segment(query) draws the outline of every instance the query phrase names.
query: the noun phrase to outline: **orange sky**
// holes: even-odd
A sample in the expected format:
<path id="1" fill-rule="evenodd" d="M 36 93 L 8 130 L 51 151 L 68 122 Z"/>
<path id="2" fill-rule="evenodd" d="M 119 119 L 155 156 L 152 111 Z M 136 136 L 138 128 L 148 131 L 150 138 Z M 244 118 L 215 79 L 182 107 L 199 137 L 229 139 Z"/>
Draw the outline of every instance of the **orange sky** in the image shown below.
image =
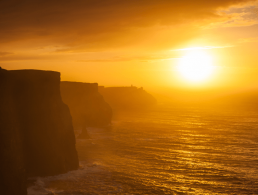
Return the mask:
<path id="1" fill-rule="evenodd" d="M 62 80 L 67 80 L 89 82 L 97 82 L 101 85 L 110 86 L 121 86 L 133 85 L 144 88 L 150 91 L 158 91 L 158 89 L 176 89 L 191 88 L 191 90 L 202 88 L 209 89 L 219 88 L 237 90 L 258 87 L 258 0 L 216 0 L 212 1 L 202 0 L 158 0 L 132 0 L 128 1 L 116 0 L 75 0 L 71 1 L 65 0 L 30 0 L 26 1 L 16 0 L 2 0 L 0 4 L 0 67 L 7 69 L 33 69 L 54 70 L 62 73 Z M 195 86 L 184 81 L 175 70 L 178 60 L 188 52 L 184 48 L 197 48 L 207 51 L 212 57 L 214 65 L 218 68 L 211 78 L 201 84 Z"/>

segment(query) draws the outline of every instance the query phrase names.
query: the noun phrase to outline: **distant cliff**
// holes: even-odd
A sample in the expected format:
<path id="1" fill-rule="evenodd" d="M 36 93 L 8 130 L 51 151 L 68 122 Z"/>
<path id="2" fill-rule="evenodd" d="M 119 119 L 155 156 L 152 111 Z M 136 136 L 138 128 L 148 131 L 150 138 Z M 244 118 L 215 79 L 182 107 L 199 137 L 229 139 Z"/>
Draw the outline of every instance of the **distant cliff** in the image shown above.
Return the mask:
<path id="1" fill-rule="evenodd" d="M 75 148 L 75 139 L 72 122 L 68 106 L 63 103 L 60 94 L 60 73 L 51 71 L 23 70 L 7 71 L 0 68 L 0 88 L 1 92 L 0 105 L 0 131 L 1 135 L 0 162 L 0 194 L 25 194 L 24 189 L 24 182 L 26 178 L 26 174 L 29 176 L 46 176 L 64 173 L 78 168 L 78 159 L 77 152 Z M 13 193 L 11 191 L 19 191 L 21 192 Z"/>
<path id="2" fill-rule="evenodd" d="M 133 86 L 129 87 L 106 87 L 100 86 L 99 89 L 99 93 L 102 94 L 106 101 L 110 104 L 112 108 L 121 109 L 139 109 L 146 108 L 151 106 L 156 105 L 157 101 L 152 95 L 148 93 L 142 88 L 138 88 Z"/>
<path id="3" fill-rule="evenodd" d="M 75 126 L 84 128 L 87 126 L 105 126 L 111 123 L 112 115 L 112 110 L 108 103 L 106 103 L 102 96 L 98 91 L 98 83 L 91 83 L 69 82 L 61 82 L 61 92 L 63 100 L 70 108 L 73 120 Z"/>

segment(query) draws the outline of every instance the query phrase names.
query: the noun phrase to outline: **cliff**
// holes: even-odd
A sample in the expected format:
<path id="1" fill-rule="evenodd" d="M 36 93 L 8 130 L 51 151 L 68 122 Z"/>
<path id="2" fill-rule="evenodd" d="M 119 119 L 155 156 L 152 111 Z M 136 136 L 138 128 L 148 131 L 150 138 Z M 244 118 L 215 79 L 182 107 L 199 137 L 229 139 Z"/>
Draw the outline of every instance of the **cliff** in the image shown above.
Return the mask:
<path id="1" fill-rule="evenodd" d="M 15 82 L 14 97 L 17 97 L 16 100 L 17 113 L 20 118 L 21 129 L 24 134 L 24 143 L 26 162 L 26 169 L 29 176 L 40 176 L 53 175 L 67 172 L 78 168 L 78 159 L 75 147 L 75 139 L 72 122 L 68 106 L 63 103 L 60 92 L 60 73 L 49 71 L 27 70 L 9 71 Z"/>
<path id="2" fill-rule="evenodd" d="M 99 93 L 102 94 L 106 101 L 110 104 L 112 108 L 121 109 L 140 109 L 149 107 L 157 104 L 157 100 L 150 94 L 146 92 L 143 88 L 138 88 L 133 86 L 129 87 L 106 87 L 100 86 L 99 89 Z"/>
<path id="3" fill-rule="evenodd" d="M 111 123 L 112 115 L 112 110 L 110 106 L 105 101 L 98 91 L 98 83 L 91 83 L 69 82 L 61 82 L 61 92 L 63 100 L 70 108 L 74 124 L 77 128 L 81 128 L 85 129 L 87 125 L 88 126 L 105 126 Z"/>
<path id="4" fill-rule="evenodd" d="M 9 192 L 0 194 L 25 194 L 24 189 L 24 181 L 26 181 L 25 169 L 28 176 L 46 176 L 64 173 L 78 168 L 78 159 L 77 152 L 75 148 L 75 139 L 72 122 L 68 106 L 63 103 L 60 92 L 60 73 L 50 71 L 28 70 L 22 70 L 8 71 L 0 69 L 1 73 L 0 86 L 1 94 L 0 103 L 1 109 L 0 113 L 1 145 L 0 153 L 1 161 L 1 173 L 0 177 L 2 182 L 0 184 L 0 191 L 3 187 Z M 11 191 L 21 189 L 20 193 L 11 193 Z"/>
<path id="5" fill-rule="evenodd" d="M 25 159 L 23 153 L 23 138 L 20 126 L 19 118 L 15 104 L 16 99 L 13 95 L 14 91 L 13 82 L 9 75 L 8 71 L 4 70 L 0 68 L 0 125 L 0 194 L 5 195 L 27 195 L 26 177 L 27 179 L 25 168 Z"/>

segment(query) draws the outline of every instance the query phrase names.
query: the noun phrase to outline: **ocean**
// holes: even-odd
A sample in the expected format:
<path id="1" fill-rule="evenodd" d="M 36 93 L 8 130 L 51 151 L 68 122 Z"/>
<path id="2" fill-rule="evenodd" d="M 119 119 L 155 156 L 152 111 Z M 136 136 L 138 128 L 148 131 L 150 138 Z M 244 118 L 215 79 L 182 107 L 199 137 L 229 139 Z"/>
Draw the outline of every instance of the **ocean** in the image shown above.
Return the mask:
<path id="1" fill-rule="evenodd" d="M 163 104 L 151 109 L 142 111 L 131 111 L 115 113 L 114 119 L 111 126 L 107 128 L 87 128 L 91 139 L 77 139 L 77 147 L 80 163 L 80 169 L 61 175 L 36 179 L 36 183 L 28 188 L 28 195 L 108 195 L 114 194 L 121 195 L 148 194 L 246 194 L 258 194 L 258 109 L 250 107 L 245 109 L 232 107 L 209 107 L 194 105 L 177 106 Z"/>

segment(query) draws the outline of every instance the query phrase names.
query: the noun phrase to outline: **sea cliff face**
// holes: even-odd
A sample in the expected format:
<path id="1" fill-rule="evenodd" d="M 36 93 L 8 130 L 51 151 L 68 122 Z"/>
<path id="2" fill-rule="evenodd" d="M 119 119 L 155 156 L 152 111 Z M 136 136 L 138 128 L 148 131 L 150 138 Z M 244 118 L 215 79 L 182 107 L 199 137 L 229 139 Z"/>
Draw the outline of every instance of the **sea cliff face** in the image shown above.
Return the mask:
<path id="1" fill-rule="evenodd" d="M 15 82 L 15 86 L 14 95 L 16 98 L 17 113 L 20 118 L 21 128 L 24 135 L 24 142 L 26 162 L 26 169 L 29 176 L 42 176 L 53 175 L 67 172 L 78 168 L 78 159 L 75 147 L 75 138 L 73 130 L 72 120 L 69 112 L 69 108 L 62 101 L 60 93 L 60 73 L 51 71 L 27 70 L 9 71 Z"/>
<path id="2" fill-rule="evenodd" d="M 1 173 L 0 177 L 6 184 L 1 183 L 1 189 L 6 185 L 4 193 L 0 194 L 25 194 L 24 187 L 24 182 L 26 188 L 26 172 L 28 176 L 46 176 L 64 173 L 78 168 L 78 159 L 77 152 L 75 148 L 75 138 L 73 129 L 72 120 L 68 106 L 63 103 L 60 93 L 60 73 L 51 71 L 27 70 L 23 70 L 7 71 L 0 68 L 0 88 L 1 92 L 0 105 L 0 120 L 1 146 L 0 150 L 1 160 Z M 14 191 L 20 189 L 20 193 L 8 193 Z"/>
<path id="3" fill-rule="evenodd" d="M 21 131 L 19 118 L 15 104 L 16 100 L 13 94 L 14 94 L 13 81 L 10 77 L 10 75 L 7 71 L 0 68 L 0 194 L 7 195 L 26 195 L 27 193 L 26 179 L 27 179 L 25 167 L 25 160 L 23 150 L 23 136 Z"/>
<path id="4" fill-rule="evenodd" d="M 143 88 L 138 88 L 133 86 L 129 87 L 106 87 L 100 86 L 99 88 L 99 92 L 111 106 L 112 108 L 117 109 L 140 109 L 147 108 L 149 107 L 157 104 L 157 100 L 150 94 L 146 92 Z"/>
<path id="5" fill-rule="evenodd" d="M 73 119 L 74 125 L 77 127 L 85 129 L 86 126 L 105 126 L 111 123 L 112 115 L 112 110 L 110 106 L 105 101 L 98 91 L 98 83 L 91 83 L 69 82 L 61 82 L 61 92 L 63 100 L 70 108 Z"/>

